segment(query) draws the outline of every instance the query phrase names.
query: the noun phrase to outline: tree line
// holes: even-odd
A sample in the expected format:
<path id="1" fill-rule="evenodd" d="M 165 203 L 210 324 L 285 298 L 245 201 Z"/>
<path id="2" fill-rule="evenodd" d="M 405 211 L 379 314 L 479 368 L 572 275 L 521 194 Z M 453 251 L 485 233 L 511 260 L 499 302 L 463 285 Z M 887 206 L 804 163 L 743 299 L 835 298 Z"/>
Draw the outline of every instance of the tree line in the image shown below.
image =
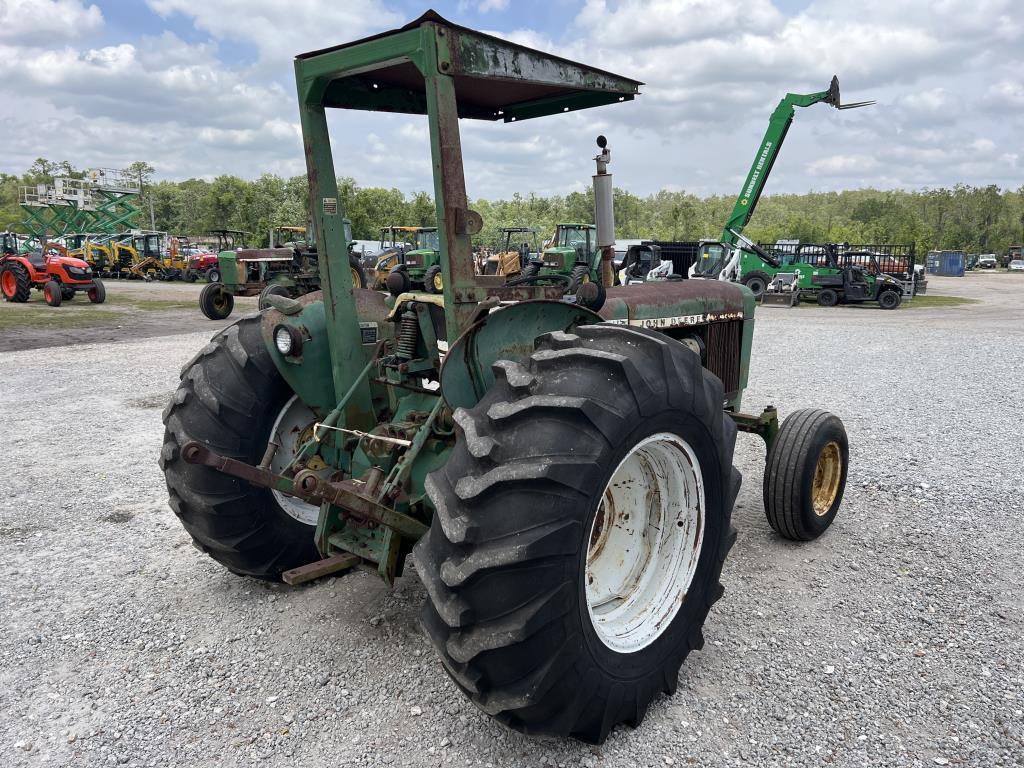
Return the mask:
<path id="1" fill-rule="evenodd" d="M 803 242 L 916 243 L 918 255 L 932 249 L 961 249 L 971 253 L 1005 253 L 1010 245 L 1024 243 L 1024 185 L 1015 190 L 957 184 L 950 188 L 884 191 L 871 189 L 767 195 L 761 199 L 745 234 L 761 243 L 791 238 Z M 150 226 L 150 206 L 157 230 L 192 236 L 220 227 L 251 232 L 253 245 L 264 244 L 271 226 L 305 224 L 310 199 L 305 175 L 286 178 L 267 173 L 251 181 L 227 174 L 208 180 L 152 181 L 153 167 L 139 161 L 125 170 L 142 181 L 140 227 Z M 618 188 L 614 192 L 617 235 L 622 239 L 692 240 L 718 237 L 736 199 L 728 195 L 697 196 L 683 191 L 663 191 L 642 197 Z M 475 241 L 487 245 L 496 244 L 502 226 L 534 226 L 546 237 L 558 222 L 591 222 L 594 196 L 590 190 L 562 195 L 515 194 L 508 200 L 476 200 L 470 205 L 483 216 L 485 227 Z M 384 225 L 435 226 L 435 214 L 431 194 L 357 185 L 353 178 L 340 178 L 339 193 L 356 239 L 375 240 Z M 22 175 L 0 173 L 0 228 L 21 231 L 24 214 L 18 203 L 18 186 L 52 183 L 54 176 L 84 176 L 66 161 L 55 162 L 40 158 Z"/>

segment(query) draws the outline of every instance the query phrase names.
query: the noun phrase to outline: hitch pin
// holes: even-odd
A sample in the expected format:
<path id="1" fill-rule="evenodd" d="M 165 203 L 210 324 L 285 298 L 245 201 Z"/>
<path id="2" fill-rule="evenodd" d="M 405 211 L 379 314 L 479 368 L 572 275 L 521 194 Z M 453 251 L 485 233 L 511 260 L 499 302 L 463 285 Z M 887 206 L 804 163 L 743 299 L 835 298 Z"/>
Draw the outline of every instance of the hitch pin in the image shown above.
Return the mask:
<path id="1" fill-rule="evenodd" d="M 318 430 L 324 429 L 337 431 L 362 438 L 367 438 L 374 441 L 382 441 L 406 447 L 412 446 L 412 441 L 403 439 L 386 436 L 371 434 L 363 431 L 341 428 L 325 424 L 319 422 L 313 425 L 313 437 L 316 442 L 321 442 L 321 437 Z"/>
<path id="2" fill-rule="evenodd" d="M 268 469 L 277 451 L 280 447 L 280 439 L 276 430 L 271 436 L 269 440 L 264 454 L 258 466 L 259 469 Z"/>

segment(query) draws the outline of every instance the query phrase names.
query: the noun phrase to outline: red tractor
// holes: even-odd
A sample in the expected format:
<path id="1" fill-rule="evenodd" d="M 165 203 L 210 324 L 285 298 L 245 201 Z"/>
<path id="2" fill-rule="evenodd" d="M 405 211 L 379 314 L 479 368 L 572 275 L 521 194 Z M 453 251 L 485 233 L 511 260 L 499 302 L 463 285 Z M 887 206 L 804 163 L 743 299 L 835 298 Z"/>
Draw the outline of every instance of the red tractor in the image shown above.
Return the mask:
<path id="1" fill-rule="evenodd" d="M 0 291 L 7 302 L 28 302 L 32 286 L 42 291 L 48 306 L 59 307 L 63 301 L 72 299 L 77 291 L 85 291 L 92 303 L 103 303 L 105 299 L 105 288 L 101 280 L 94 276 L 91 268 L 86 261 L 68 256 L 66 249 L 54 243 L 48 243 L 42 249 L 21 253 L 16 253 L 5 248 L 0 257 Z"/>

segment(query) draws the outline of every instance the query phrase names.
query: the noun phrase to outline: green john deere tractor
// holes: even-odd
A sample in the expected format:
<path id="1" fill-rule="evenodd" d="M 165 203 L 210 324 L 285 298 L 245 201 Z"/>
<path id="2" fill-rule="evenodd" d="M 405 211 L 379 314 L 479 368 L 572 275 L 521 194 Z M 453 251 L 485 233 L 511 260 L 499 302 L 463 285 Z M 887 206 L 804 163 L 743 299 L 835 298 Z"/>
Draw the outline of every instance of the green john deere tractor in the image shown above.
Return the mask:
<path id="1" fill-rule="evenodd" d="M 566 295 L 576 295 L 582 285 L 593 282 L 597 286 L 602 286 L 600 279 L 601 250 L 597 247 L 597 227 L 592 224 L 559 223 L 549 245 L 541 254 L 530 259 L 519 277 L 509 281 L 512 285 L 531 281 L 534 276 L 549 277 L 564 277 Z M 576 302 L 599 309 L 604 297 L 604 291 L 599 289 L 595 299 Z"/>
<path id="2" fill-rule="evenodd" d="M 638 726 L 651 700 L 676 689 L 680 663 L 703 644 L 702 626 L 722 592 L 720 572 L 737 535 L 730 518 L 742 477 L 732 461 L 737 430 L 757 433 L 769 447 L 762 494 L 769 524 L 784 538 L 810 541 L 828 529 L 840 506 L 847 474 L 848 442 L 840 419 L 820 409 L 800 409 L 780 424 L 774 407 L 752 416 L 739 411 L 752 350 L 754 301 L 747 288 L 726 282 L 688 280 L 610 287 L 614 237 L 610 190 L 595 212 L 607 297 L 599 314 L 566 297 L 562 282 L 538 278 L 509 286 L 502 275 L 476 275 L 471 245 L 483 222 L 468 206 L 460 138 L 460 118 L 510 122 L 630 101 L 638 94 L 639 82 L 454 25 L 432 12 L 399 30 L 297 57 L 295 68 L 323 291 L 295 299 L 272 295 L 269 308 L 221 331 L 188 365 L 164 417 L 166 431 L 160 459 L 173 509 L 199 548 L 235 574 L 296 583 L 356 566 L 373 569 L 389 583 L 402 574 L 410 554 L 426 592 L 421 624 L 456 688 L 496 720 L 525 733 L 568 735 L 599 744 L 619 722 Z M 443 292 L 407 291 L 399 296 L 353 287 L 341 203 L 326 114 L 331 107 L 427 115 L 434 181 Z"/>
<path id="3" fill-rule="evenodd" d="M 442 294 L 444 282 L 440 260 L 440 237 L 438 227 L 418 227 L 412 230 L 414 241 L 411 248 L 398 254 L 398 265 L 390 271 L 386 279 L 387 288 L 392 295 L 398 296 L 414 289 L 421 289 L 434 294 Z"/>
<path id="4" fill-rule="evenodd" d="M 269 232 L 269 247 L 254 249 L 243 248 L 223 250 L 218 253 L 219 281 L 207 284 L 200 293 L 199 305 L 202 312 L 208 319 L 219 320 L 227 318 L 233 310 L 235 296 L 259 296 L 258 305 L 261 310 L 267 307 L 268 296 L 274 295 L 294 298 L 320 290 L 320 271 L 317 247 L 303 240 L 287 239 L 301 233 L 304 237 L 307 229 L 299 227 L 276 227 Z M 352 237 L 351 222 L 344 218 L 343 227 L 346 249 L 349 255 L 349 277 L 355 288 L 365 288 L 368 282 L 362 266 L 352 249 Z"/>

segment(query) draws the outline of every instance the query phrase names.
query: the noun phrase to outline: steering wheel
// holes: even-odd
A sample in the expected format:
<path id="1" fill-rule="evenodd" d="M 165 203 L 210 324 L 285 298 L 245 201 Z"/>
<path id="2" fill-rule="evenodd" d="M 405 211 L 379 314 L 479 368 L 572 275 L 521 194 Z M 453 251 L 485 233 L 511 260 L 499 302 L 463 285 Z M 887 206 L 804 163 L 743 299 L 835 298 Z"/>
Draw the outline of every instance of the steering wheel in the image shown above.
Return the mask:
<path id="1" fill-rule="evenodd" d="M 544 282 L 548 282 L 568 287 L 571 281 L 569 276 L 557 274 L 539 274 L 522 276 L 508 280 L 505 284 L 508 286 L 516 286 L 536 284 Z"/>

